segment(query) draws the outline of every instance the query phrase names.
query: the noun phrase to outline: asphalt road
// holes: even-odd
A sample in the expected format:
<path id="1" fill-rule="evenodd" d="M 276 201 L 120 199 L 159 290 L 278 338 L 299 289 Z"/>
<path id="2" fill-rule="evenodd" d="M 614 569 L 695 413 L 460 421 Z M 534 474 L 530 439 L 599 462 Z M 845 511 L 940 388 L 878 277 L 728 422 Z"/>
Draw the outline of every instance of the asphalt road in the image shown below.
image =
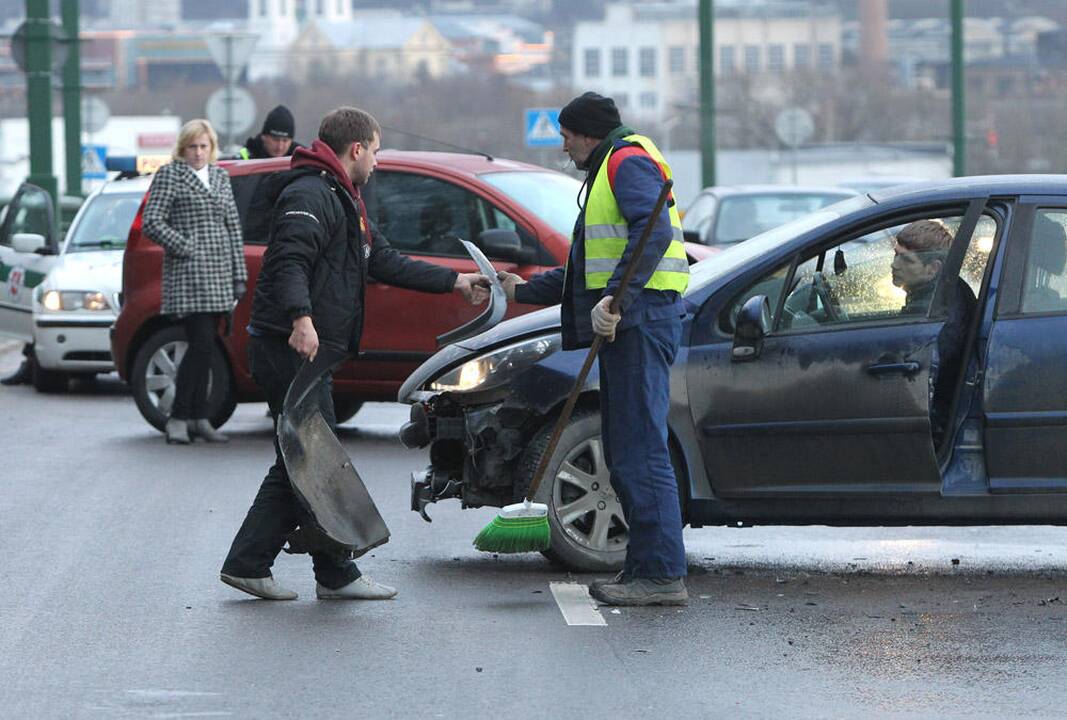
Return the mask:
<path id="1" fill-rule="evenodd" d="M 0 570 L 7 591 L 0 605 L 0 717 L 9 718 L 597 718 L 977 718 L 1062 717 L 1067 696 L 1061 673 L 1067 658 L 1067 531 L 1052 528 L 898 529 L 769 528 L 688 530 L 691 603 L 687 608 L 595 610 L 603 626 L 568 626 L 549 583 L 588 582 L 535 556 L 480 555 L 469 544 L 492 511 L 461 511 L 455 503 L 432 508 L 432 525 L 408 510 L 408 473 L 425 465 L 425 453 L 404 451 L 393 437 L 404 408 L 371 404 L 341 430 L 342 439 L 393 530 L 392 540 L 360 563 L 366 573 L 400 588 L 397 600 L 373 603 L 316 601 L 308 557 L 281 555 L 275 577 L 302 594 L 297 602 L 271 603 L 251 599 L 219 583 L 217 569 L 273 455 L 265 405 L 242 406 L 225 429 L 233 438 L 227 446 L 170 447 L 143 421 L 117 379 L 110 377 L 63 395 L 39 395 L 29 387 L 0 388 Z M 0 348 L 0 373 L 13 367 L 17 359 L 10 344 Z"/>

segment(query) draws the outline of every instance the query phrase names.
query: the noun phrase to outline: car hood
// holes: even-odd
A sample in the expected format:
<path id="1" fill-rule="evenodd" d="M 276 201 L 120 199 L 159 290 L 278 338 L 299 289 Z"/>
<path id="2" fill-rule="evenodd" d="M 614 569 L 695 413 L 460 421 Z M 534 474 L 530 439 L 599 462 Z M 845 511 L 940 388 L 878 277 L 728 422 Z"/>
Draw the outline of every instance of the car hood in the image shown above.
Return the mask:
<path id="1" fill-rule="evenodd" d="M 105 293 L 109 298 L 121 289 L 123 250 L 111 250 L 72 252 L 63 254 L 55 266 L 51 269 L 45 282 L 48 289 L 96 291 Z"/>

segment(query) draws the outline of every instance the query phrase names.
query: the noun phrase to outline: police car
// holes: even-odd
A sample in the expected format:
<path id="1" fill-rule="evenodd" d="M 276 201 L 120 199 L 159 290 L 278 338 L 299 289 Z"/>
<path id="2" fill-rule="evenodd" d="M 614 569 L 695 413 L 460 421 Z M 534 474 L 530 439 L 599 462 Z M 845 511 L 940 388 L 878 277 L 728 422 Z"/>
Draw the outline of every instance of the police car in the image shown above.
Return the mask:
<path id="1" fill-rule="evenodd" d="M 114 370 L 110 349 L 109 330 L 119 311 L 123 253 L 130 226 L 151 179 L 138 177 L 108 182 L 86 199 L 61 241 L 58 236 L 52 206 L 44 190 L 24 183 L 6 209 L 0 229 L 0 333 L 33 344 L 34 351 L 30 358 L 34 388 L 43 392 L 65 391 L 70 377 L 89 377 Z"/>

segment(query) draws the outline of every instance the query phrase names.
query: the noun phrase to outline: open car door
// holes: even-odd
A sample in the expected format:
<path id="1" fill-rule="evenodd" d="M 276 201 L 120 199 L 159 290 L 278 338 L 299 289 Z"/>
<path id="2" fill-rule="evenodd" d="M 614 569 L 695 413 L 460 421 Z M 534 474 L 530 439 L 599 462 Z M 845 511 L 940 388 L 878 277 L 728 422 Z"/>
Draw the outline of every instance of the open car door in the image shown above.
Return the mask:
<path id="1" fill-rule="evenodd" d="M 58 237 L 52 200 L 45 190 L 25 182 L 19 188 L 11 203 L 5 208 L 0 229 L 0 334 L 30 342 L 33 336 L 32 317 L 33 292 L 56 262 L 58 250 Z"/>

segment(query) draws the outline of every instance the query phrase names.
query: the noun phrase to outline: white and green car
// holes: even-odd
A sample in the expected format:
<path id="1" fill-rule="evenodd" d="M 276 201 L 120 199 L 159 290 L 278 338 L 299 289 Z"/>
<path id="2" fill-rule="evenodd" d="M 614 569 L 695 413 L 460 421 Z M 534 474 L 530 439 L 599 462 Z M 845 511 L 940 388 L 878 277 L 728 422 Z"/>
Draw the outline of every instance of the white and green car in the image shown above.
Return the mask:
<path id="1" fill-rule="evenodd" d="M 123 254 L 130 226 L 150 182 L 150 177 L 111 181 L 88 197 L 73 220 L 64 239 L 59 238 L 53 209 L 46 193 L 35 185 L 23 184 L 4 212 L 0 227 L 0 333 L 33 344 L 32 365 L 33 384 L 39 391 L 52 392 L 66 390 L 68 378 L 109 372 L 114 369 L 110 352 L 109 329 L 119 311 Z"/>

